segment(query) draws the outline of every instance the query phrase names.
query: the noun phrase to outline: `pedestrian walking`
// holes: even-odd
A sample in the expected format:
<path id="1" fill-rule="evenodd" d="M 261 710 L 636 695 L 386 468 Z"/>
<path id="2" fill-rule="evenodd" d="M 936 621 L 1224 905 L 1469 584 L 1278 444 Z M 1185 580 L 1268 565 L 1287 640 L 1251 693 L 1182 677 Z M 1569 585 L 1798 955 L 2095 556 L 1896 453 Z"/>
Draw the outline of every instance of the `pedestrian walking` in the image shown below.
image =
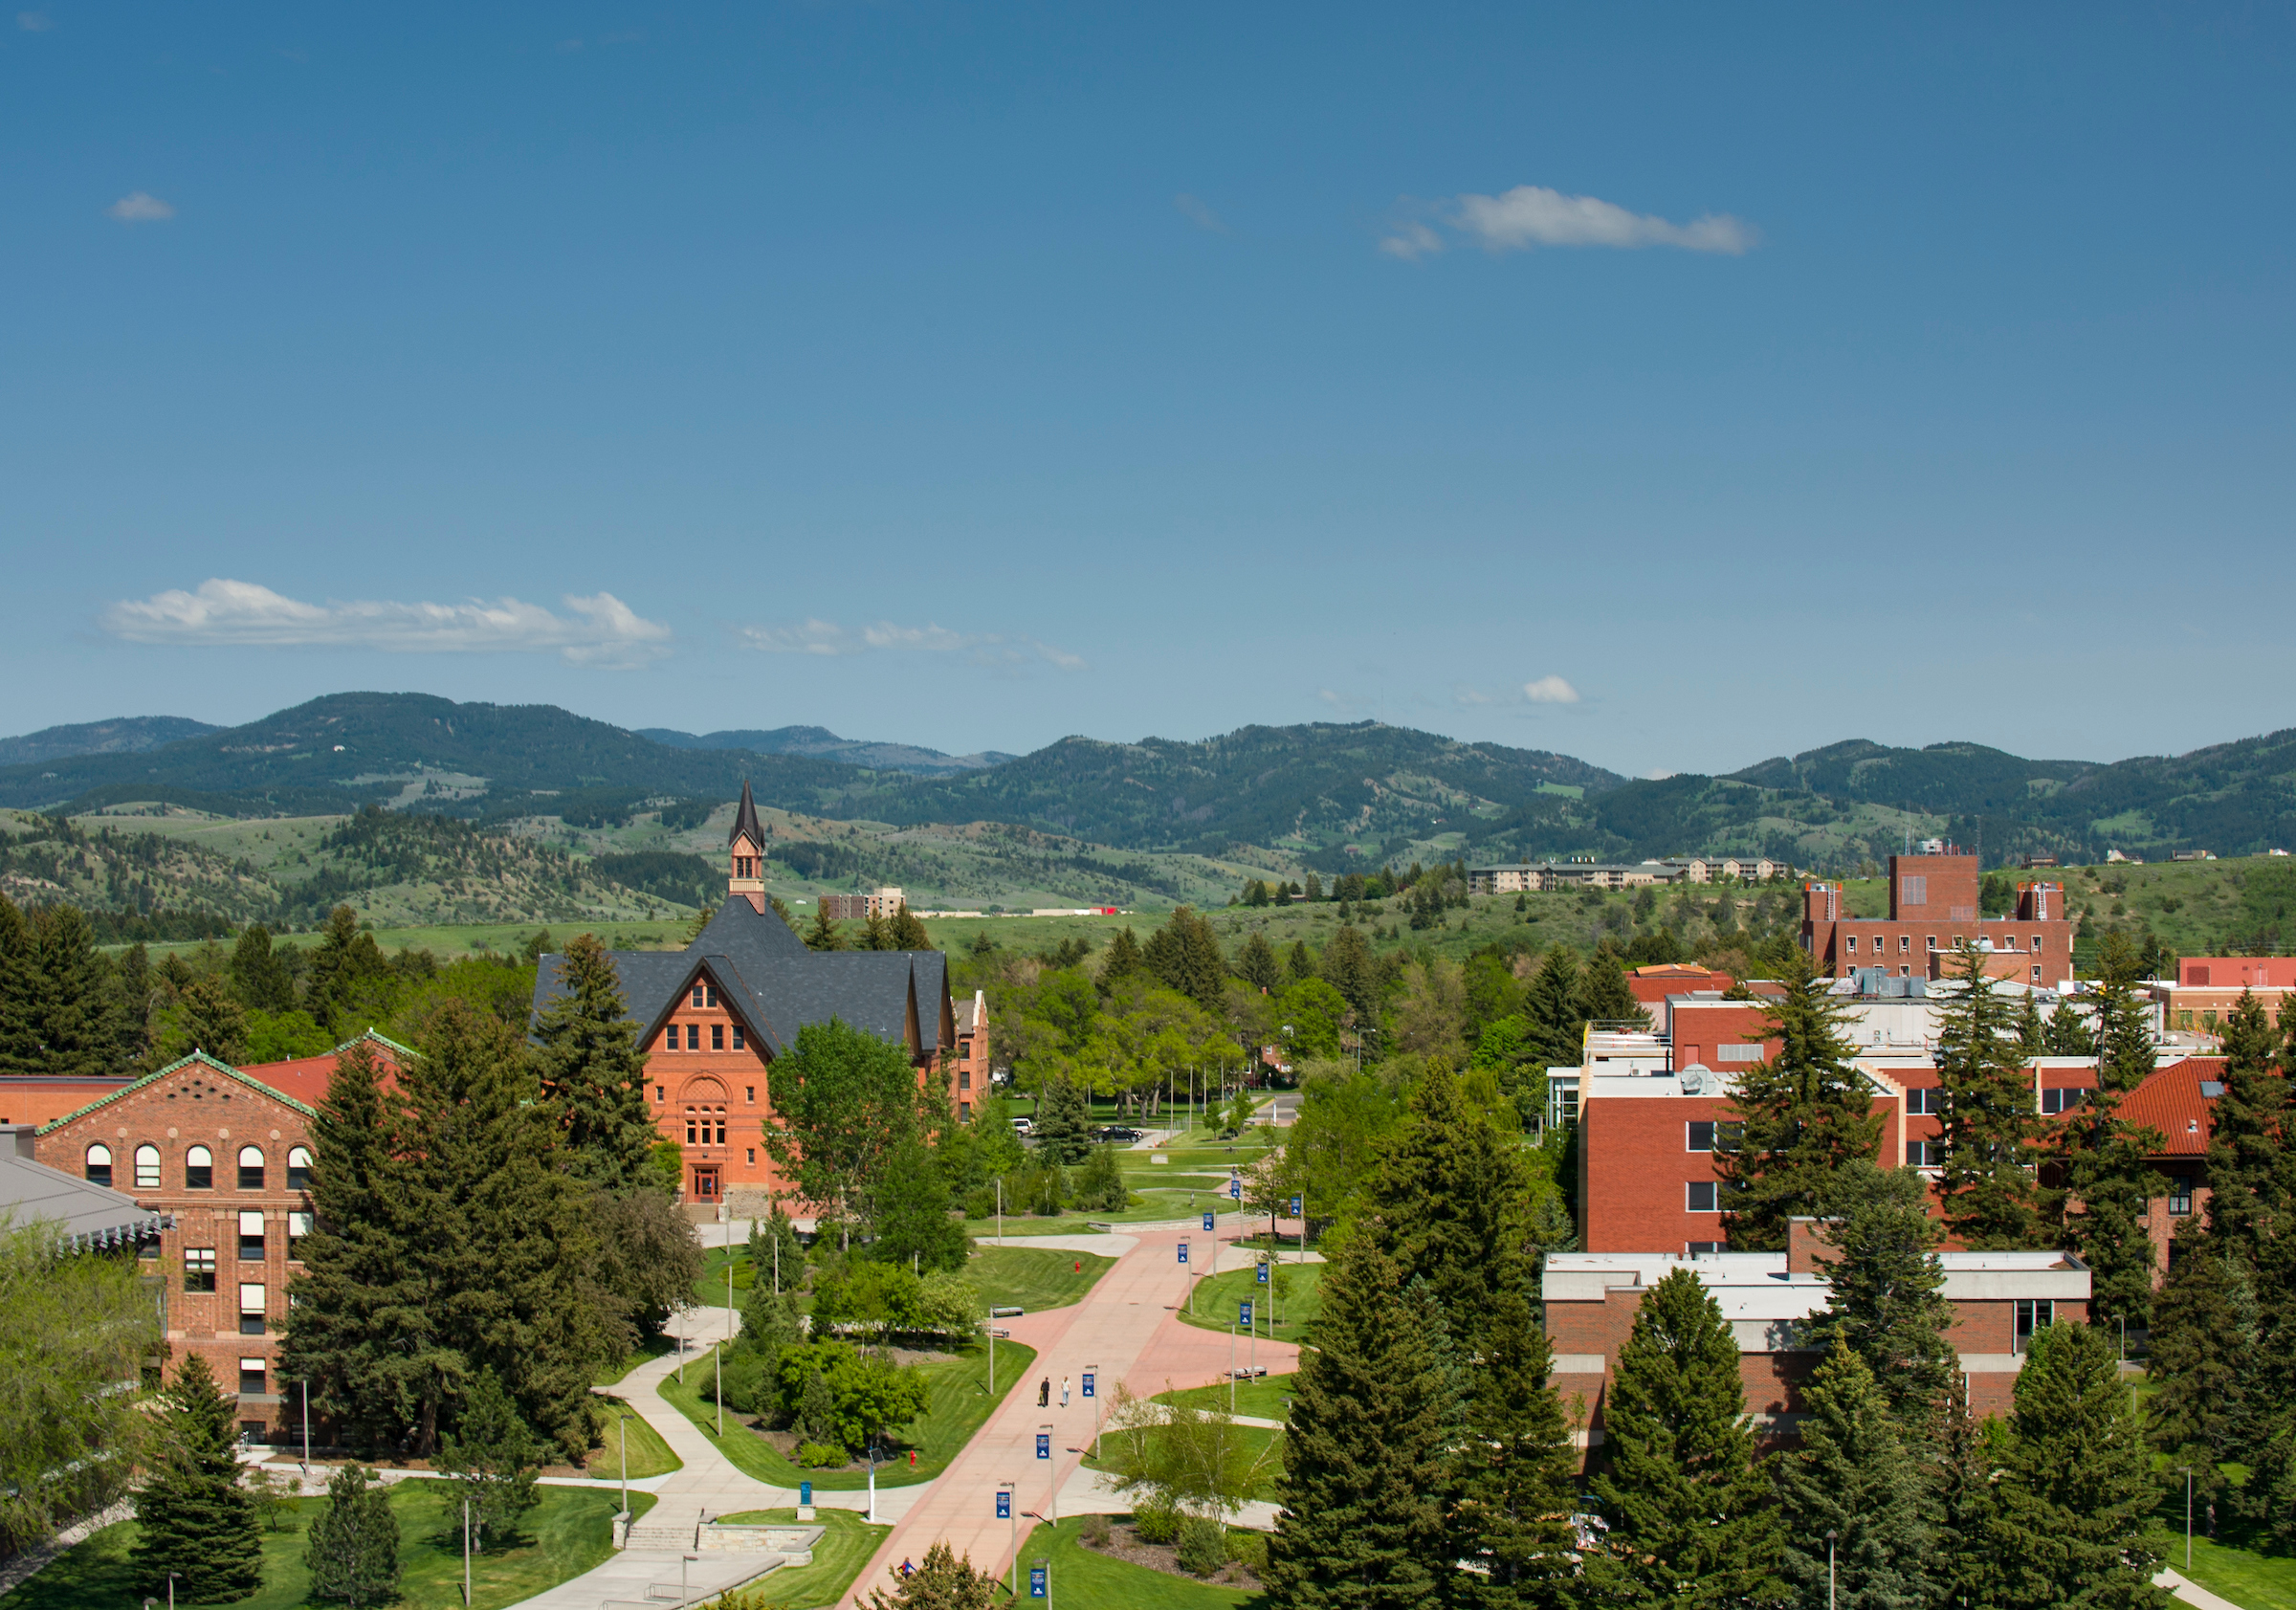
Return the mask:
<path id="1" fill-rule="evenodd" d="M 1065 1409 L 1070 1403 L 1070 1378 L 1064 1375 L 1060 1391 L 1060 1406 Z"/>
<path id="2" fill-rule="evenodd" d="M 1039 1403 L 1040 1408 L 1049 1405 L 1050 1382 L 1049 1375 L 1040 1381 Z"/>

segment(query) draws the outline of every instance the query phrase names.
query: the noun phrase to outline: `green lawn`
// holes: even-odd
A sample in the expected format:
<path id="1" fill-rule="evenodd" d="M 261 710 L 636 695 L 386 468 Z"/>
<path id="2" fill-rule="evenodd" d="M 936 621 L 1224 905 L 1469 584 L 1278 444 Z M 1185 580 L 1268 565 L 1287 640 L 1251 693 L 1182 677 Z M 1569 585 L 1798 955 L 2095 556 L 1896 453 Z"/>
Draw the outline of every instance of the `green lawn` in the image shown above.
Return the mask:
<path id="1" fill-rule="evenodd" d="M 2150 1541 L 2162 1555 L 2164 1564 L 2201 1586 L 2249 1610 L 2296 1610 L 2296 1557 L 2265 1555 L 2210 1540 L 2197 1533 L 2193 1542 L 2193 1562 L 2189 1571 L 2185 1566 L 2185 1544 L 2181 1527 L 2181 1492 L 2175 1505 L 2179 1512 L 2177 1530 L 2155 1534 Z"/>
<path id="2" fill-rule="evenodd" d="M 1115 1260 L 1094 1254 L 1019 1247 L 976 1248 L 963 1272 L 979 1286 L 984 1302 L 992 1306 L 1019 1306 L 1031 1312 L 1078 1303 Z"/>
<path id="3" fill-rule="evenodd" d="M 514 1548 L 478 1555 L 473 1561 L 473 1610 L 500 1610 L 599 1565 L 612 1553 L 610 1532 L 619 1498 L 614 1492 L 545 1486 L 541 1504 L 526 1520 L 527 1542 Z M 399 1523 L 402 1610 L 461 1610 L 462 1562 L 458 1531 L 453 1531 L 446 1484 L 416 1480 L 394 1484 L 389 1496 Z M 137 1522 L 128 1521 L 104 1529 L 57 1558 L 30 1581 L 0 1599 L 6 1610 L 130 1610 L 143 1597 L 130 1574 L 129 1555 L 138 1534 Z M 296 1530 L 264 1533 L 263 1585 L 254 1596 L 236 1602 L 240 1610 L 293 1610 L 308 1599 L 304 1526 L 323 1508 L 323 1499 L 298 1500 Z M 651 1494 L 631 1494 L 632 1511 L 642 1515 L 654 1503 Z"/>
<path id="4" fill-rule="evenodd" d="M 1186 1407 L 1231 1412 L 1238 1416 L 1288 1422 L 1288 1400 L 1294 1389 L 1296 1376 L 1287 1373 L 1249 1381 L 1235 1381 L 1231 1410 L 1229 1389 L 1226 1383 L 1156 1394 L 1153 1400 Z"/>
<path id="5" fill-rule="evenodd" d="M 890 1525 L 871 1526 L 858 1511 L 817 1507 L 815 1523 L 827 1528 L 810 1565 L 778 1569 L 742 1596 L 752 1610 L 804 1610 L 840 1602 L 892 1529 Z M 740 1511 L 717 1518 L 727 1524 L 798 1524 L 795 1510 Z"/>
<path id="6" fill-rule="evenodd" d="M 1027 1599 L 1028 1567 L 1040 1559 L 1049 1561 L 1049 1602 L 1061 1610 L 1225 1610 L 1261 1600 L 1239 1589 L 1201 1582 L 1112 1558 L 1081 1546 L 1078 1520 L 1067 1520 L 1052 1529 L 1040 1525 L 1024 1537 L 1018 1559 L 1022 1599 Z"/>
<path id="7" fill-rule="evenodd" d="M 620 1411 L 629 1411 L 627 1421 L 608 1418 L 604 1426 L 604 1445 L 590 1454 L 586 1467 L 588 1475 L 615 1481 L 625 1475 L 632 1479 L 667 1474 L 682 1467 L 682 1464 L 660 1434 L 636 1414 L 623 1399 L 607 1399 L 609 1417 Z M 624 1436 L 627 1435 L 628 1467 L 623 1466 Z"/>
<path id="8" fill-rule="evenodd" d="M 995 1353 L 997 1393 L 993 1400 L 987 1390 L 988 1355 L 984 1348 L 924 1365 L 930 1380 L 930 1400 L 924 1416 L 890 1442 L 895 1457 L 878 1467 L 878 1486 L 903 1486 L 925 1481 L 939 1473 L 1034 1363 L 1035 1350 L 1014 1342 L 998 1342 Z M 723 1447 L 732 1464 L 757 1479 L 791 1489 L 809 1479 L 819 1490 L 859 1490 L 869 1486 L 867 1472 L 817 1472 L 799 1469 L 760 1436 L 735 1425 L 729 1414 Z M 660 1395 L 714 1438 L 717 1407 L 701 1398 L 698 1387 L 712 1378 L 712 1356 L 705 1353 L 689 1363 L 688 1384 L 680 1385 L 673 1376 L 662 1382 Z M 914 1445 L 918 1462 L 913 1470 L 906 1458 Z"/>
<path id="9" fill-rule="evenodd" d="M 1275 1310 L 1260 1306 L 1272 1303 L 1272 1288 L 1258 1287 L 1249 1262 L 1234 1268 L 1225 1267 L 1232 1259 L 1248 1255 L 1224 1251 L 1222 1273 L 1197 1283 L 1192 1313 L 1184 1308 L 1180 1315 L 1185 1322 L 1219 1331 L 1228 1330 L 1238 1314 L 1238 1301 L 1248 1298 L 1255 1304 L 1254 1320 L 1261 1337 L 1289 1342 L 1305 1340 L 1318 1313 L 1317 1286 L 1324 1265 L 1283 1266 L 1290 1291 L 1281 1305 L 1281 1320 L 1270 1328 L 1269 1316 Z M 1246 1362 L 1245 1343 L 1249 1338 L 1239 1332 L 1238 1366 Z"/>
<path id="10" fill-rule="evenodd" d="M 642 1342 L 637 1350 L 622 1360 L 602 1367 L 593 1384 L 603 1386 L 618 1383 L 639 1365 L 672 1353 L 675 1345 L 674 1339 L 665 1334 L 653 1336 Z"/>

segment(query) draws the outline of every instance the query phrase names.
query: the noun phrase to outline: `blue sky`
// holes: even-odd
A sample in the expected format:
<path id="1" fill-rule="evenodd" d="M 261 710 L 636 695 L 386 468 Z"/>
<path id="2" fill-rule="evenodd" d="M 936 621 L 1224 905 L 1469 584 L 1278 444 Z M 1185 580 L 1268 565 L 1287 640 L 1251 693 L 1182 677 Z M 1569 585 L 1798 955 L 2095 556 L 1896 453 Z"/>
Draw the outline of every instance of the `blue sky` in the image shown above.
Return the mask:
<path id="1" fill-rule="evenodd" d="M 2095 759 L 2182 749 L 2296 722 L 2290 558 L 2296 16 L 2287 6 L 1754 7 L 926 6 L 159 7 L 50 1 L 0 19 L 0 199 L 10 315 L 0 329 L 0 731 L 140 712 L 235 722 L 330 690 L 402 688 L 696 729 L 804 722 L 960 751 L 1364 716 L 1579 756 L 1625 771 L 1718 770 L 1854 736 Z"/>

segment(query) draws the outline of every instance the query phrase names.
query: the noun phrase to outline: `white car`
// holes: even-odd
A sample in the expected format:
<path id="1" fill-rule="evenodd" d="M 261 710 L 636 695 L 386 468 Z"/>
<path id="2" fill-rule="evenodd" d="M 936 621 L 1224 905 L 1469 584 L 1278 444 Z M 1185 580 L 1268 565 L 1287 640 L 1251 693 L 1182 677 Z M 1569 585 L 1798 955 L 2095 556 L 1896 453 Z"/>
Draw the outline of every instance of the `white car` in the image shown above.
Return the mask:
<path id="1" fill-rule="evenodd" d="M 1015 1132 L 1024 1136 L 1032 1133 L 1033 1127 L 1033 1121 L 1031 1117 L 1024 1115 L 1014 1117 L 1010 1120 Z"/>

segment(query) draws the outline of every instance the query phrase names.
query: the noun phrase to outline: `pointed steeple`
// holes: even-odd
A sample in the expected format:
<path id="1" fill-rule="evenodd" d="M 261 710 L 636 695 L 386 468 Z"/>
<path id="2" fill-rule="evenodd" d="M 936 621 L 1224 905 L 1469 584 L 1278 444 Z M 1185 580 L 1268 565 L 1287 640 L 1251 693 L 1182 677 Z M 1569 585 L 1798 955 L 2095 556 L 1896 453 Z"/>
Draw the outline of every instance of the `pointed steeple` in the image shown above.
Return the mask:
<path id="1" fill-rule="evenodd" d="M 749 781 L 744 778 L 740 801 L 729 839 L 730 864 L 728 898 L 744 898 L 761 915 L 766 909 L 762 872 L 765 834 L 759 819 Z"/>

